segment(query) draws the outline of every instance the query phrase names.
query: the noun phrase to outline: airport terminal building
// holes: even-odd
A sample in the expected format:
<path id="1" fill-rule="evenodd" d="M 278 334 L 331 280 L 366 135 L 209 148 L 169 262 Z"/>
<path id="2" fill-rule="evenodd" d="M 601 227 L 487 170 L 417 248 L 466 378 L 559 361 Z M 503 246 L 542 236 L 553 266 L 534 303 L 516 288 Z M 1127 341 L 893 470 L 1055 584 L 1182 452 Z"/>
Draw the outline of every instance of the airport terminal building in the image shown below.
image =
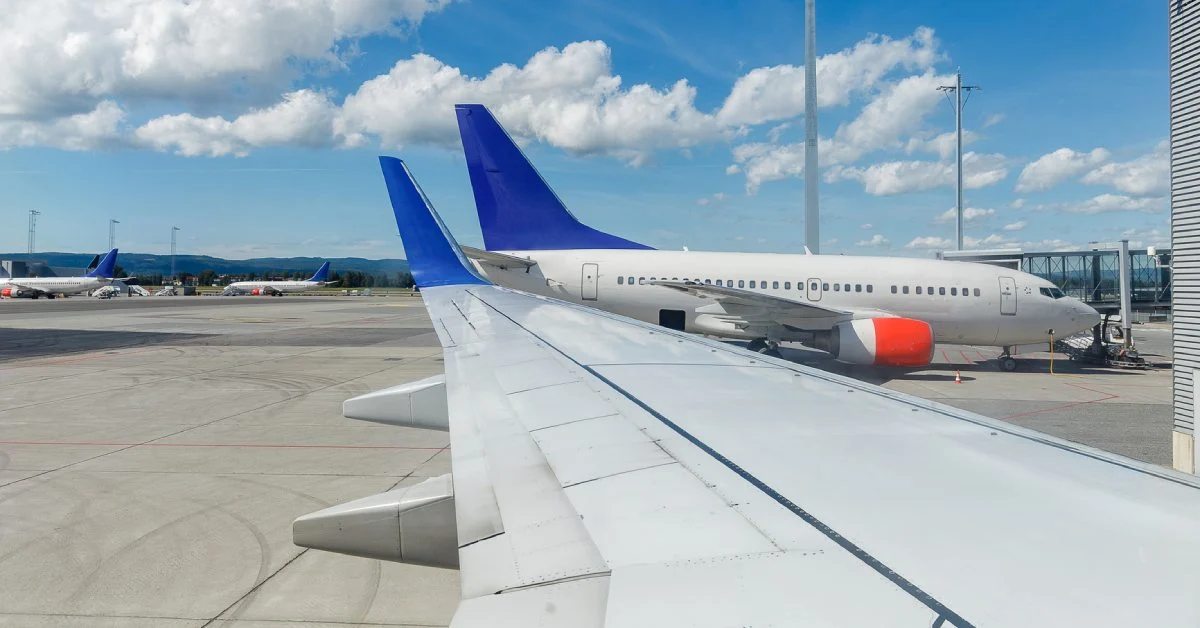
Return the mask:
<path id="1" fill-rule="evenodd" d="M 1200 0 L 1169 0 L 1170 128 L 1172 235 L 1172 264 L 1174 289 L 1172 299 L 1174 325 L 1173 340 L 1174 362 L 1173 385 L 1174 427 L 1172 437 L 1173 466 L 1179 470 L 1192 473 L 1197 471 L 1195 439 L 1195 401 L 1199 396 L 1200 378 L 1195 375 L 1200 366 Z"/>

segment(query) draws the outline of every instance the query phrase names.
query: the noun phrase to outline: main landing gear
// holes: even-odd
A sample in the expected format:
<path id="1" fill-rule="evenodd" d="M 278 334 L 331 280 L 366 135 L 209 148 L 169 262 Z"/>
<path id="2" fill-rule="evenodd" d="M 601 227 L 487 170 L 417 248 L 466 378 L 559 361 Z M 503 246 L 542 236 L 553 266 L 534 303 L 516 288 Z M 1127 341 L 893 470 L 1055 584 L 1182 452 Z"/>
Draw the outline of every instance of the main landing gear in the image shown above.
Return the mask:
<path id="1" fill-rule="evenodd" d="M 779 342 L 763 338 L 757 338 L 752 340 L 746 345 L 746 349 L 750 351 L 778 358 L 782 357 L 778 348 Z"/>
<path id="2" fill-rule="evenodd" d="M 1018 365 L 1017 361 L 1011 354 L 1011 347 L 1006 345 L 1003 349 L 1003 353 L 998 357 L 997 362 L 1000 369 L 1006 372 L 1012 372 L 1016 370 Z"/>

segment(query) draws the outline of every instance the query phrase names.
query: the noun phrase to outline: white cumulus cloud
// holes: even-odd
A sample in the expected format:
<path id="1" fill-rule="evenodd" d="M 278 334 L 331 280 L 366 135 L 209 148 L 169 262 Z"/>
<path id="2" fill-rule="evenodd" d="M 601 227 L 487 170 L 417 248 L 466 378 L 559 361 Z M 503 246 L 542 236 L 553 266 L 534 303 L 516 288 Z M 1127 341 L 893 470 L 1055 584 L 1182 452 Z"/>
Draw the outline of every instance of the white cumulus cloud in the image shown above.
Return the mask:
<path id="1" fill-rule="evenodd" d="M 1108 160 L 1110 153 L 1101 147 L 1085 153 L 1064 147 L 1042 156 L 1025 166 L 1020 174 L 1015 188 L 1017 192 L 1022 193 L 1046 190 L 1068 179 L 1082 174 L 1092 168 Z"/>
<path id="2" fill-rule="evenodd" d="M 1168 143 L 1164 141 L 1158 144 L 1152 152 L 1127 162 L 1106 163 L 1083 176 L 1082 181 L 1089 184 L 1108 185 L 1124 193 L 1139 196 L 1158 196 L 1165 195 L 1169 187 L 1169 166 Z"/>
<path id="3" fill-rule="evenodd" d="M 1023 230 L 1027 225 L 1028 227 L 1028 222 L 1024 220 L 1018 220 L 1018 221 L 1004 225 L 1002 229 L 1008 232 L 1014 232 Z"/>
<path id="4" fill-rule="evenodd" d="M 339 44 L 349 38 L 382 33 L 396 33 L 419 23 L 426 14 L 441 9 L 446 0 L 203 0 L 185 3 L 177 0 L 49 0 L 45 2 L 6 2 L 0 25 L 0 58 L 9 61 L 0 65 L 0 117 L 31 119 L 60 117 L 90 111 L 103 100 L 133 98 L 187 98 L 206 103 L 224 97 L 278 93 L 307 63 L 341 68 L 344 64 Z"/>
<path id="5" fill-rule="evenodd" d="M 905 247 L 909 249 L 934 250 L 937 249 L 949 249 L 955 245 L 949 239 L 936 236 L 920 236 L 911 240 Z"/>
<path id="6" fill-rule="evenodd" d="M 871 238 L 858 241 L 856 246 L 865 247 L 872 247 L 885 248 L 890 246 L 890 240 L 880 234 L 874 234 Z"/>
<path id="7" fill-rule="evenodd" d="M 955 184 L 955 164 L 950 162 L 906 161 L 892 161 L 874 164 L 866 167 L 836 167 L 830 170 L 827 179 L 831 181 L 854 180 L 861 182 L 866 192 L 873 195 L 890 195 L 921 191 Z M 1008 158 L 999 154 L 983 154 L 968 152 L 963 157 L 963 184 L 965 189 L 976 189 L 996 184 L 1008 175 Z"/>
<path id="8" fill-rule="evenodd" d="M 1163 210 L 1165 206 L 1163 199 L 1150 197 L 1138 198 L 1116 194 L 1101 194 L 1082 202 L 1062 205 L 1061 209 L 1068 212 L 1074 213 L 1093 214 L 1123 211 L 1156 212 Z"/>
<path id="9" fill-rule="evenodd" d="M 819 57 L 817 63 L 817 107 L 826 107 L 847 104 L 853 95 L 872 89 L 888 74 L 897 69 L 920 71 L 930 67 L 941 57 L 932 28 L 920 27 L 909 37 L 897 39 L 874 35 L 861 41 L 851 48 Z M 804 66 L 779 65 L 754 69 L 738 79 L 717 115 L 722 123 L 728 125 L 750 125 L 798 116 L 804 112 Z"/>
<path id="10" fill-rule="evenodd" d="M 963 216 L 964 222 L 969 223 L 993 216 L 995 213 L 995 209 L 968 207 L 963 208 Z M 957 208 L 952 207 L 940 214 L 935 219 L 934 223 L 946 223 L 955 222 L 957 217 Z"/>

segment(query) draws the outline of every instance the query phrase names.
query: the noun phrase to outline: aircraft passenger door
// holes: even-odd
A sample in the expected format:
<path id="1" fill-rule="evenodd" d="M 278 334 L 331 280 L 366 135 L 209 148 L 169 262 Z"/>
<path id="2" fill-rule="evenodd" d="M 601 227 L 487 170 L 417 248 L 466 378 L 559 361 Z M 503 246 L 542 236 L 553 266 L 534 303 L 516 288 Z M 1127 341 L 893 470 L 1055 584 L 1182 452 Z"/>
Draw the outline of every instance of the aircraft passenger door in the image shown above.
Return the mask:
<path id="1" fill-rule="evenodd" d="M 582 300 L 597 300 L 598 269 L 598 264 L 592 263 L 586 263 L 582 265 L 581 278 L 581 296 Z"/>
<path id="2" fill-rule="evenodd" d="M 809 278 L 807 281 L 807 290 L 806 294 L 809 301 L 820 301 L 822 294 L 822 284 L 820 278 Z"/>
<path id="3" fill-rule="evenodd" d="M 1000 295 L 1000 313 L 1003 315 L 1016 315 L 1017 303 L 1017 293 L 1015 280 L 1011 277 L 1003 277 L 999 277 Z"/>

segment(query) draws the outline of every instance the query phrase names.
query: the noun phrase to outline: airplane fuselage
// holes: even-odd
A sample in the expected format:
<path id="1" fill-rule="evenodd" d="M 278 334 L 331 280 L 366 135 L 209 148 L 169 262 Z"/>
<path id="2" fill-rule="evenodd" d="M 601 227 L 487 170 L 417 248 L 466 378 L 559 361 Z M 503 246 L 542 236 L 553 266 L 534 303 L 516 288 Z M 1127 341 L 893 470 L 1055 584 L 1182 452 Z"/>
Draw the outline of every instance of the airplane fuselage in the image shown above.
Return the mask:
<path id="1" fill-rule="evenodd" d="M 39 278 L 0 278 L 0 291 L 9 287 L 14 294 L 19 291 L 32 290 L 45 294 L 74 294 L 93 290 L 112 284 L 112 279 L 93 277 L 41 277 Z"/>
<path id="2" fill-rule="evenodd" d="M 252 293 L 256 290 L 268 293 L 274 292 L 283 294 L 303 292 L 325 286 L 324 282 L 306 281 L 244 281 L 231 283 L 226 289 L 244 293 Z"/>
<path id="3" fill-rule="evenodd" d="M 534 267 L 500 269 L 488 264 L 479 265 L 490 279 L 501 285 L 582 304 L 653 323 L 682 320 L 684 330 L 731 338 L 761 338 L 764 332 L 752 326 L 738 329 L 700 311 L 714 300 L 647 283 L 654 280 L 689 281 L 729 286 L 775 297 L 854 311 L 856 316 L 871 316 L 873 311 L 929 322 L 937 342 L 994 346 L 1008 346 L 1046 342 L 1051 329 L 1058 338 L 1089 328 L 1099 321 L 1094 310 L 1076 299 L 1061 296 L 1051 282 L 1023 272 L 991 265 L 923 259 L 849 256 L 608 249 L 596 250 L 499 251 L 538 262 Z M 804 340 L 803 330 L 774 331 L 777 341 Z"/>

